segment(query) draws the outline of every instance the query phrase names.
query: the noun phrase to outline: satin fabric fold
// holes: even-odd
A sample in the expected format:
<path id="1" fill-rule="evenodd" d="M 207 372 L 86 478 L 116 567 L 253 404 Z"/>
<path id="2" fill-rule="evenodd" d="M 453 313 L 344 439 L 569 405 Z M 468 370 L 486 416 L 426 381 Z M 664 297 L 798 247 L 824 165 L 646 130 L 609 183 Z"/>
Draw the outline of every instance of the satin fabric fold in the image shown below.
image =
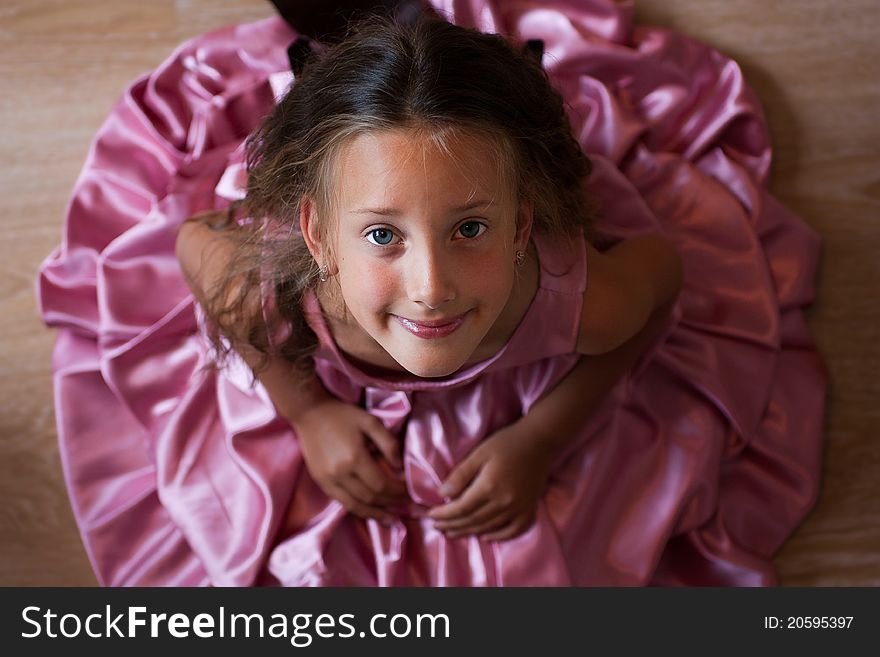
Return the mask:
<path id="1" fill-rule="evenodd" d="M 53 360 L 57 424 L 65 477 L 81 535 L 100 582 L 110 585 L 774 585 L 772 555 L 816 502 L 827 375 L 802 315 L 813 299 L 819 236 L 772 197 L 766 187 L 772 149 L 763 112 L 736 63 L 701 43 L 672 31 L 633 25 L 633 3 L 604 1 L 504 2 L 437 0 L 436 10 L 456 23 L 545 42 L 544 66 L 568 105 L 574 133 L 595 164 L 588 188 L 601 206 L 600 247 L 643 232 L 662 232 L 677 244 L 684 261 L 684 287 L 667 328 L 582 429 L 556 464 L 533 526 L 515 540 L 446 539 L 423 515 L 442 499 L 436 491 L 446 474 L 479 442 L 523 414 L 575 364 L 574 339 L 587 272 L 583 247 L 535 237 L 542 265 L 540 292 L 511 340 L 498 355 L 442 381 L 380 380 L 359 371 L 336 348 L 312 302 L 310 320 L 321 338 L 316 371 L 334 394 L 375 414 L 403 442 L 405 478 L 413 503 L 392 526 L 356 518 L 316 487 L 304 466 L 296 437 L 240 359 L 224 370 L 212 369 L 202 313 L 185 284 L 174 254 L 175 231 L 187 216 L 240 198 L 245 180 L 242 142 L 292 81 L 285 50 L 296 35 L 278 18 L 227 28 L 185 42 L 158 69 L 133 83 L 100 129 L 68 206 L 64 240 L 40 267 L 37 292 L 44 322 L 59 329 Z"/>

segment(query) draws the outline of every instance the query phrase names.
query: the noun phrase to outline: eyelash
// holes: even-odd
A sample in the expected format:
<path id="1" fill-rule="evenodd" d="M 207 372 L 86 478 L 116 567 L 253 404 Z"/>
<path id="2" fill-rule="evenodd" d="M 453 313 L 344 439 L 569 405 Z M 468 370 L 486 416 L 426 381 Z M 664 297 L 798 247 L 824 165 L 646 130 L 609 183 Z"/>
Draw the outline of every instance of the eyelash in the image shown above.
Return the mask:
<path id="1" fill-rule="evenodd" d="M 382 231 L 390 233 L 393 237 L 397 237 L 391 229 L 384 227 L 376 227 L 378 228 L 373 228 L 368 231 L 365 236 L 368 242 L 374 246 L 383 247 L 392 246 L 392 243 L 385 244 L 381 244 L 374 241 L 370 238 L 376 233 Z"/>
<path id="2" fill-rule="evenodd" d="M 398 242 L 390 242 L 386 244 L 381 244 L 376 242 L 371 239 L 374 233 L 381 231 L 392 233 L 392 237 L 397 237 L 395 233 L 391 228 L 380 226 L 369 229 L 364 236 L 367 241 L 374 246 L 381 247 L 388 247 L 396 245 Z M 480 221 L 474 220 L 468 220 L 459 225 L 455 232 L 459 232 L 465 226 L 472 224 L 477 224 L 481 230 L 475 235 L 471 237 L 462 236 L 463 239 L 469 240 L 473 240 L 478 238 L 484 234 L 488 228 L 486 224 Z"/>

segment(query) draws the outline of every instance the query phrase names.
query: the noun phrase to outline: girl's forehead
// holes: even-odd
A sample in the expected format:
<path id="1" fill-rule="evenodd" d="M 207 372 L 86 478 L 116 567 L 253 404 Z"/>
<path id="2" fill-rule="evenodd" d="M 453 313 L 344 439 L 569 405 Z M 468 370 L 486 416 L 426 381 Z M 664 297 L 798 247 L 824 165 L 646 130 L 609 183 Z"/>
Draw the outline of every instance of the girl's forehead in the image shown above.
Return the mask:
<path id="1" fill-rule="evenodd" d="M 354 137 L 342 148 L 337 174 L 343 183 L 341 191 L 344 196 L 374 195 L 383 192 L 401 192 L 414 191 L 421 187 L 430 187 L 436 194 L 469 195 L 479 192 L 500 196 L 504 194 L 506 183 L 497 142 L 490 138 L 462 131 L 449 131 L 445 134 L 433 133 L 425 129 L 400 129 L 364 132 Z"/>

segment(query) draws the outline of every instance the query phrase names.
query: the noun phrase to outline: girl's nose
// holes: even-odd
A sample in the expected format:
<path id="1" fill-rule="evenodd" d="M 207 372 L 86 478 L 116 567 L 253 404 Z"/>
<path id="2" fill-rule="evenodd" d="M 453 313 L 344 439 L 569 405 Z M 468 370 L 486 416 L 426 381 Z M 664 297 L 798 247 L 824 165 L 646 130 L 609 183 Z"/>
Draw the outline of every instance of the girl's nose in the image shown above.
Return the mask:
<path id="1" fill-rule="evenodd" d="M 445 262 L 442 254 L 433 249 L 426 249 L 412 254 L 413 260 L 410 264 L 410 269 L 408 277 L 408 293 L 411 300 L 430 309 L 438 309 L 456 298 L 450 263 Z"/>

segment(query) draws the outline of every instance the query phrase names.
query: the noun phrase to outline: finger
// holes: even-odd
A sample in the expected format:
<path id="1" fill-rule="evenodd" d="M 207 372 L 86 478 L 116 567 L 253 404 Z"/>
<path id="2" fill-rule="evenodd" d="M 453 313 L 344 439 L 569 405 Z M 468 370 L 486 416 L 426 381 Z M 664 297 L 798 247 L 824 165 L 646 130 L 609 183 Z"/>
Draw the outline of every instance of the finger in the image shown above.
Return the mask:
<path id="1" fill-rule="evenodd" d="M 518 518 L 504 527 L 502 527 L 484 534 L 480 537 L 486 540 L 494 541 L 509 540 L 518 536 L 528 530 L 533 525 L 533 517 L 529 516 L 525 520 Z"/>
<path id="2" fill-rule="evenodd" d="M 522 534 L 526 530 L 523 528 L 516 527 L 512 525 L 508 525 L 498 530 L 489 533 L 485 533 L 480 536 L 481 539 L 487 541 L 503 541 L 510 540 Z"/>
<path id="3" fill-rule="evenodd" d="M 482 462 L 476 455 L 472 454 L 456 466 L 439 489 L 440 494 L 445 497 L 454 498 L 459 497 L 464 489 L 473 481 L 480 469 Z"/>
<path id="4" fill-rule="evenodd" d="M 402 467 L 402 463 L 400 455 L 400 447 L 398 439 L 392 435 L 377 417 L 368 414 L 362 428 L 366 435 L 393 467 L 398 468 Z"/>
<path id="5" fill-rule="evenodd" d="M 364 452 L 357 459 L 352 474 L 358 478 L 369 490 L 378 495 L 382 495 L 397 499 L 406 496 L 406 484 L 382 469 L 379 465 L 368 453 Z"/>
<path id="6" fill-rule="evenodd" d="M 506 513 L 502 513 L 491 516 L 483 521 L 478 523 L 474 523 L 462 528 L 445 532 L 449 538 L 455 538 L 466 535 L 478 535 L 486 532 L 499 530 L 507 526 L 511 522 L 511 517 Z"/>
<path id="7" fill-rule="evenodd" d="M 404 467 L 396 469 L 384 458 L 377 452 L 373 454 L 376 464 L 382 472 L 384 476 L 392 481 L 400 483 L 406 489 L 404 471 Z"/>
<path id="8" fill-rule="evenodd" d="M 394 517 L 380 508 L 360 502 L 350 494 L 347 490 L 340 486 L 333 486 L 330 493 L 331 497 L 339 500 L 348 511 L 363 518 L 373 518 L 386 523 L 393 523 Z"/>
<path id="9" fill-rule="evenodd" d="M 399 503 L 405 499 L 405 494 L 395 491 L 375 490 L 369 486 L 354 472 L 342 482 L 348 489 L 351 494 L 359 501 L 372 506 L 383 507 L 387 507 Z"/>
<path id="10" fill-rule="evenodd" d="M 345 489 L 352 498 L 362 504 L 379 508 L 386 506 L 385 501 L 380 499 L 381 494 L 368 488 L 356 475 L 353 474 L 338 481 L 339 486 Z"/>
<path id="11" fill-rule="evenodd" d="M 479 507 L 469 514 L 455 518 L 434 521 L 434 527 L 441 531 L 463 531 L 470 527 L 473 527 L 499 515 L 503 511 L 491 501 L 486 501 L 486 503 Z"/>
<path id="12" fill-rule="evenodd" d="M 459 498 L 447 504 L 437 507 L 428 512 L 428 517 L 434 520 L 447 520 L 455 518 L 460 518 L 472 514 L 485 504 L 491 502 L 491 491 L 485 491 L 478 477 L 464 492 Z"/>

